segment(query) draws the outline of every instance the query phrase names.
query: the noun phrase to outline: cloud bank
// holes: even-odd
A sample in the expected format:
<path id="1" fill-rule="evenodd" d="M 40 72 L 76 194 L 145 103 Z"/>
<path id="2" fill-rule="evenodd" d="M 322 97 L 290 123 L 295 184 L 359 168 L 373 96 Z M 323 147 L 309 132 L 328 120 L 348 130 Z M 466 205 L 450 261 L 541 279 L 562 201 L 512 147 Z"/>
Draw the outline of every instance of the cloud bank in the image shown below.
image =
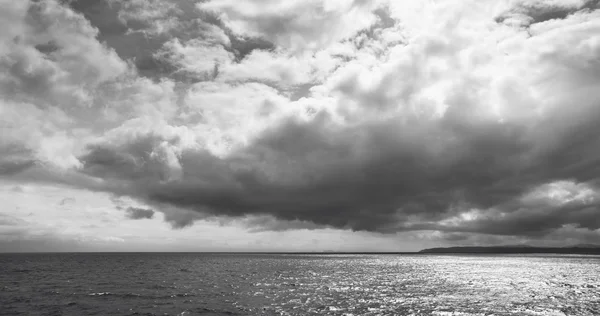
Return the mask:
<path id="1" fill-rule="evenodd" d="M 126 208 L 126 216 L 131 219 L 152 219 L 154 215 L 154 211 L 147 209 L 131 207 Z"/>
<path id="2" fill-rule="evenodd" d="M 599 240 L 600 152 L 600 7 L 597 1 L 306 1 L 233 2 L 226 0 L 169 2 L 109 0 L 99 9 L 79 1 L 64 3 L 49 1 L 2 3 L 5 20 L 1 33 L 0 176 L 12 181 L 55 183 L 131 197 L 162 213 L 177 227 L 186 227 L 199 218 L 247 219 L 247 226 L 276 230 L 323 227 L 383 233 L 423 231 L 460 241 L 475 236 L 541 238 L 560 235 L 579 240 Z M 129 218 L 152 218 L 153 210 L 129 209 Z M 126 42 L 140 43 L 141 52 L 133 52 Z M 98 21 L 117 20 L 109 26 Z"/>

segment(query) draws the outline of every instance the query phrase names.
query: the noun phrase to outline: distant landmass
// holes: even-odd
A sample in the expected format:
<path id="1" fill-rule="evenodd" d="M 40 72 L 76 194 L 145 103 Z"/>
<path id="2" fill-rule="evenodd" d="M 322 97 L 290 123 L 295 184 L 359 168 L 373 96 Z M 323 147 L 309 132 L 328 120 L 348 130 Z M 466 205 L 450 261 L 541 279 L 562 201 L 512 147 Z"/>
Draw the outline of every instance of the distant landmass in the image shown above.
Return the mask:
<path id="1" fill-rule="evenodd" d="M 419 252 L 420 253 L 451 254 L 529 254 L 536 253 L 559 254 L 589 254 L 600 255 L 600 245 L 581 244 L 567 247 L 538 247 L 525 245 L 507 246 L 494 246 L 486 247 L 482 246 L 464 247 L 456 247 L 434 248 L 424 249 Z"/>

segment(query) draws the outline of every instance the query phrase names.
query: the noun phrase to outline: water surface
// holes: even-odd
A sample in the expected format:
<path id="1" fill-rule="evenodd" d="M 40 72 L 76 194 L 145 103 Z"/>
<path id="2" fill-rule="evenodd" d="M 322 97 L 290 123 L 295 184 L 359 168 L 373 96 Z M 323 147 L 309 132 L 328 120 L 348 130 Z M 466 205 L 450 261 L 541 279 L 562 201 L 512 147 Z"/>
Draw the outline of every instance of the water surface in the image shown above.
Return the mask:
<path id="1" fill-rule="evenodd" d="M 303 255 L 263 254 L 0 254 L 0 315 L 445 315 L 600 315 L 600 256 L 537 255 L 470 255 L 460 256 L 438 255 Z"/>

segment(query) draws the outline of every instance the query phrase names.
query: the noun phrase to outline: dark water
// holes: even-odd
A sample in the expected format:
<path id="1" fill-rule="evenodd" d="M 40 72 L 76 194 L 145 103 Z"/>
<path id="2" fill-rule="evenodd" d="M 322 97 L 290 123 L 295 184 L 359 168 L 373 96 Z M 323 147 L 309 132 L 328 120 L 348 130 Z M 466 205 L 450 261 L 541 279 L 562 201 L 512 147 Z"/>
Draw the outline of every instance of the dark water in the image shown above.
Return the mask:
<path id="1" fill-rule="evenodd" d="M 0 315 L 441 315 L 600 315 L 600 256 L 505 256 L 306 255 L 177 254 L 0 254 Z"/>

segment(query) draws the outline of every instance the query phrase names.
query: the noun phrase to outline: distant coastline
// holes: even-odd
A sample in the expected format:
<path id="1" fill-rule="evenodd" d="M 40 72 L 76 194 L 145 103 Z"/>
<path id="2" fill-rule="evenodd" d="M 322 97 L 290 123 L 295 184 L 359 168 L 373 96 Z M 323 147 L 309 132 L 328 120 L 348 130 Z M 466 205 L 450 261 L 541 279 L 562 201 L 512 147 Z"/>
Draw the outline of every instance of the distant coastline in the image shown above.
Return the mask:
<path id="1" fill-rule="evenodd" d="M 465 247 L 450 247 L 430 248 L 419 251 L 419 253 L 430 254 L 545 254 L 587 254 L 600 255 L 600 246 L 594 245 L 586 245 L 567 247 L 540 247 L 528 246 L 497 246 L 485 247 L 481 246 Z"/>

